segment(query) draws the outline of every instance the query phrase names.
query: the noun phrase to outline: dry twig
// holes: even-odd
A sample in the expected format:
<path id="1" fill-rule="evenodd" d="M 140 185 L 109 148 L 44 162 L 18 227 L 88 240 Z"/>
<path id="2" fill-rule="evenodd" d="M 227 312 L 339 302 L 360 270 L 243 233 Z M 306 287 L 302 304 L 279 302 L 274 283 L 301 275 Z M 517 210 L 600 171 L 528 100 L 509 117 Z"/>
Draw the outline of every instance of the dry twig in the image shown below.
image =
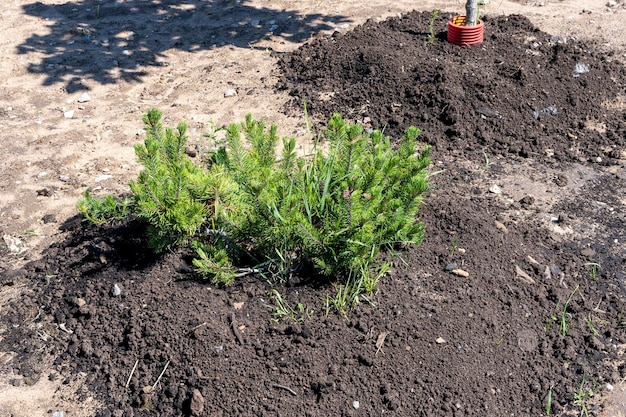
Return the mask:
<path id="1" fill-rule="evenodd" d="M 277 388 L 279 388 L 287 391 L 291 393 L 292 395 L 297 396 L 297 393 L 290 388 L 286 386 L 278 384 L 273 384 L 272 387 Z"/>
<path id="2" fill-rule="evenodd" d="M 207 322 L 204 322 L 196 326 L 189 330 L 186 334 L 190 334 L 192 333 L 199 328 L 203 326 L 207 325 Z"/>
<path id="3" fill-rule="evenodd" d="M 234 312 L 231 312 L 230 318 L 231 326 L 232 330 L 238 341 L 240 345 L 244 345 L 244 340 L 242 335 L 238 328 L 235 320 L 235 316 Z"/>
<path id="4" fill-rule="evenodd" d="M 140 360 L 136 360 L 136 361 L 133 367 L 125 385 L 126 388 L 128 388 L 132 377 L 135 371 L 139 361 Z"/>
<path id="5" fill-rule="evenodd" d="M 375 345 L 377 348 L 376 354 L 374 355 L 377 355 L 379 351 L 385 352 L 381 350 L 383 346 L 387 335 L 388 335 L 388 332 L 381 332 L 378 337 Z"/>
<path id="6" fill-rule="evenodd" d="M 164 368 L 161 373 L 152 387 L 151 391 L 155 391 L 154 390 L 161 379 L 168 366 L 170 362 L 170 360 L 166 363 Z"/>

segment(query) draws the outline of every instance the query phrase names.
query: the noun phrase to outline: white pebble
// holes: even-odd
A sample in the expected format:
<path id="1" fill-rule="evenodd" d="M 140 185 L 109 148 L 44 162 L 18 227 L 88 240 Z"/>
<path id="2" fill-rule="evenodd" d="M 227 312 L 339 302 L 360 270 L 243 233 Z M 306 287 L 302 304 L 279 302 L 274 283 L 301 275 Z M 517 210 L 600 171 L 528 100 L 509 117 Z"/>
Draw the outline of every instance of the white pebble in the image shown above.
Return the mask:
<path id="1" fill-rule="evenodd" d="M 609 391 L 613 391 L 614 387 L 612 384 L 608 383 L 606 385 L 606 389 Z"/>
<path id="2" fill-rule="evenodd" d="M 65 119 L 72 119 L 74 116 L 74 110 L 72 110 L 64 112 L 64 115 Z"/>
<path id="3" fill-rule="evenodd" d="M 101 175 L 95 178 L 94 181 L 96 183 L 104 181 L 109 179 L 112 178 L 112 175 L 111 175 L 105 174 L 107 175 Z"/>
<path id="4" fill-rule="evenodd" d="M 121 294 L 121 290 L 118 284 L 114 284 L 112 292 L 114 296 L 119 296 Z"/>
<path id="5" fill-rule="evenodd" d="M 497 185 L 494 185 L 489 188 L 489 192 L 496 194 L 500 194 L 501 192 L 501 187 Z"/>
<path id="6" fill-rule="evenodd" d="M 353 401 L 353 405 L 352 403 L 354 409 L 359 409 L 360 405 L 359 401 Z"/>
<path id="7" fill-rule="evenodd" d="M 78 99 L 77 101 L 80 103 L 82 103 L 90 101 L 91 99 L 90 95 L 87 93 L 83 93 Z"/>
<path id="8" fill-rule="evenodd" d="M 237 95 L 237 91 L 234 89 L 227 89 L 224 94 L 224 97 L 231 97 Z"/>

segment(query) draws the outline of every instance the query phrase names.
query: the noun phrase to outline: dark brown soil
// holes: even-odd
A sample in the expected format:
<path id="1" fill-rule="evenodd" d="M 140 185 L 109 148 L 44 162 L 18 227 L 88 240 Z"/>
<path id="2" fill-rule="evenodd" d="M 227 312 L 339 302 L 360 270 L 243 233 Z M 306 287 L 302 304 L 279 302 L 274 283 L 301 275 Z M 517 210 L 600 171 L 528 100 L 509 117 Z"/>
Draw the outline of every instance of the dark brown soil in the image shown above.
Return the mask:
<path id="1" fill-rule="evenodd" d="M 337 33 L 329 38 L 317 40 L 282 58 L 280 62 L 284 75 L 281 85 L 297 98 L 294 104 L 300 110 L 304 99 L 311 114 L 324 120 L 339 111 L 347 118 L 365 123 L 396 137 L 412 124 L 423 130 L 423 139 L 442 152 L 475 156 L 483 153 L 530 157 L 548 161 L 595 160 L 598 156 L 607 164 L 625 147 L 626 119 L 623 111 L 610 110 L 611 103 L 624 92 L 625 68 L 612 57 L 617 54 L 601 51 L 594 45 L 588 45 L 540 32 L 523 16 L 484 18 L 487 29 L 485 42 L 479 46 L 462 48 L 445 41 L 446 32 L 440 32 L 436 42 L 428 43 L 429 13 L 409 13 L 400 19 L 394 18 L 378 24 L 369 22 L 344 35 Z M 577 64 L 584 64 L 590 71 L 573 77 Z M 445 21 L 442 17 L 435 28 L 445 30 Z M 601 130 L 588 128 L 602 125 Z"/>
<path id="2" fill-rule="evenodd" d="M 190 415 L 192 393 L 197 389 L 205 402 L 200 415 L 317 416 L 362 415 L 427 416 L 537 416 L 545 413 L 550 391 L 553 416 L 582 410 L 575 397 L 584 379 L 584 390 L 601 390 L 605 384 L 626 377 L 626 370 L 616 362 L 626 338 L 623 315 L 626 255 L 626 216 L 618 210 L 626 188 L 624 170 L 603 171 L 597 164 L 620 164 L 626 133 L 626 116 L 609 105 L 624 89 L 625 68 L 592 45 L 556 42 L 521 17 L 485 18 L 488 34 L 483 45 L 463 49 L 440 40 L 430 45 L 426 34 L 429 14 L 412 13 L 380 23 L 368 23 L 345 35 L 317 40 L 282 58 L 283 87 L 306 99 L 308 108 L 317 120 L 339 111 L 395 136 L 408 125 L 417 125 L 434 148 L 433 159 L 446 170 L 432 178 L 432 187 L 420 215 L 428 230 L 422 246 L 405 251 L 381 286 L 373 305 L 361 303 L 346 318 L 332 311 L 326 315 L 321 299 L 335 290 L 296 282 L 276 288 L 293 307 L 299 302 L 315 312 L 303 321 L 272 323 L 268 292 L 273 288 L 257 277 L 249 277 L 224 290 L 198 280 L 184 252 L 154 258 L 145 247 L 143 226 L 132 221 L 114 228 L 89 228 L 76 219 L 66 222 L 68 239 L 49 248 L 42 259 L 3 278 L 2 286 L 32 284 L 1 320 L 13 324 L 0 341 L 0 350 L 18 352 L 12 370 L 27 379 L 62 378 L 69 381 L 80 371 L 87 375 L 84 396 L 95 394 L 105 405 L 98 416 Z M 527 174 L 529 181 L 542 183 L 559 201 L 548 214 L 529 194 L 518 202 L 486 190 L 504 176 Z M 585 222 L 584 239 L 577 234 L 557 235 L 540 220 L 553 212 L 560 227 Z M 571 173 L 591 168 L 596 173 L 573 193 Z M 573 78 L 576 63 L 588 64 L 590 71 Z M 565 309 L 566 335 L 559 334 L 559 320 Z M 555 106 L 557 113 L 533 115 L 533 111 Z M 448 271 L 454 265 L 470 274 L 464 277 Z M 601 264 L 595 277 L 588 262 Z M 590 400 L 590 416 L 598 411 Z M 116 283 L 122 293 L 113 296 Z"/>

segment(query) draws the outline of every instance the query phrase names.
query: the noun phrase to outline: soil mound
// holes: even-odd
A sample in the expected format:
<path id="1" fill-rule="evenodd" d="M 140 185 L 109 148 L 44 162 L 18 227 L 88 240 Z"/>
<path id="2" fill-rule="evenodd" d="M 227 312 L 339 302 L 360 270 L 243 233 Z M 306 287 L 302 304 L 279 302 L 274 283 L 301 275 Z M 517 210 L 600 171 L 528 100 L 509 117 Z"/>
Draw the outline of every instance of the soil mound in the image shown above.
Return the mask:
<path id="1" fill-rule="evenodd" d="M 392 136 L 398 136 L 410 125 L 420 127 L 425 141 L 446 152 L 489 153 L 562 161 L 599 161 L 607 163 L 619 157 L 625 143 L 626 121 L 623 110 L 626 73 L 623 65 L 615 60 L 612 52 L 601 51 L 598 46 L 540 32 L 525 16 L 484 17 L 486 36 L 483 44 L 465 48 L 448 43 L 445 39 L 446 12 L 435 22 L 434 33 L 438 33 L 434 42 L 429 42 L 429 13 L 414 12 L 378 23 L 370 21 L 350 32 L 315 40 L 281 59 L 280 66 L 284 74 L 279 86 L 298 99 L 293 104 L 301 111 L 303 99 L 313 117 L 323 120 L 336 112 L 376 129 L 383 129 Z"/>

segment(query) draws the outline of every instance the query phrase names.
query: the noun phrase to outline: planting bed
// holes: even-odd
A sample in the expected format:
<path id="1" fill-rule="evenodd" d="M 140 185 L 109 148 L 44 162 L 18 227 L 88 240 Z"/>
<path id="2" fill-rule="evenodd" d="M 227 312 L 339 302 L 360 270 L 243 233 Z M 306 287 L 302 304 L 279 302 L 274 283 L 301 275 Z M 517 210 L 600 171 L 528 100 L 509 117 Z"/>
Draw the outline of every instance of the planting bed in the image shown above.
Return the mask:
<path id="1" fill-rule="evenodd" d="M 64 222 L 65 238 L 45 250 L 42 258 L 2 277 L 3 288 L 28 284 L 22 295 L 1 312 L 5 327 L 0 350 L 16 352 L 12 361 L 3 367 L 16 375 L 15 384 L 30 384 L 42 379 L 82 380 L 76 401 L 95 398 L 97 416 L 200 415 L 316 416 L 363 415 L 429 416 L 525 416 L 579 414 L 584 406 L 592 416 L 602 413 L 601 392 L 625 377 L 626 322 L 624 286 L 626 282 L 626 115 L 624 111 L 626 70 L 614 54 L 595 44 L 544 34 L 522 16 L 485 17 L 485 43 L 464 49 L 444 42 L 445 12 L 435 25 L 439 35 L 435 43 L 428 43 L 428 13 L 413 12 L 376 23 L 371 21 L 349 32 L 314 39 L 293 52 L 279 54 L 280 88 L 294 97 L 287 111 L 300 108 L 303 98 L 314 123 L 327 120 L 334 111 L 397 138 L 409 124 L 422 128 L 422 139 L 433 146 L 432 186 L 420 213 L 427 235 L 422 245 L 401 251 L 389 276 L 383 279 L 372 306 L 364 301 L 345 316 L 324 310 L 322 298 L 335 292 L 332 286 L 310 286 L 306 276 L 296 276 L 286 285 L 273 286 L 251 275 L 226 288 L 215 288 L 193 273 L 189 253 L 172 252 L 158 258 L 147 250 L 143 226 L 133 220 L 114 227 L 95 228 L 74 218 Z M 272 323 L 270 290 L 276 288 L 291 306 L 303 305 L 313 313 L 297 322 L 286 319 Z"/>

